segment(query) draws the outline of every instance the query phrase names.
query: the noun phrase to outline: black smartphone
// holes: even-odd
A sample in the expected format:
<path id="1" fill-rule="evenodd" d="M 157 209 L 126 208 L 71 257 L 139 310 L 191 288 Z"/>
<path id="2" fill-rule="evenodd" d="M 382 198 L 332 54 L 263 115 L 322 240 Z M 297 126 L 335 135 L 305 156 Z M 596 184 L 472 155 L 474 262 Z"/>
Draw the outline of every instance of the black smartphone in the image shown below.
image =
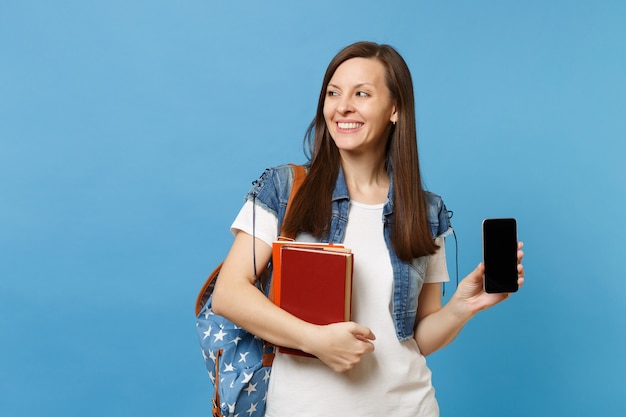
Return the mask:
<path id="1" fill-rule="evenodd" d="M 518 291 L 517 250 L 518 243 L 517 236 L 517 221 L 513 218 L 490 218 L 483 221 L 482 226 L 483 248 L 483 262 L 485 267 L 484 282 L 484 288 L 486 293 L 508 293 Z"/>

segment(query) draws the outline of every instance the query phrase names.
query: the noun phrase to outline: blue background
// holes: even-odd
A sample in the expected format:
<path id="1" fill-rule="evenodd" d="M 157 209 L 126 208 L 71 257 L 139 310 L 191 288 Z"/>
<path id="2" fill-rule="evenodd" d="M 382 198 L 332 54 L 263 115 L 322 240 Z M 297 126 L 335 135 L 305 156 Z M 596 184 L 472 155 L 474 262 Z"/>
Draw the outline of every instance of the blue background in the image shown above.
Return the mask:
<path id="1" fill-rule="evenodd" d="M 329 60 L 341 47 L 361 39 L 393 44 L 406 59 L 414 75 L 421 159 L 426 186 L 444 197 L 458 236 L 458 271 L 462 277 L 480 261 L 480 221 L 486 217 L 513 216 L 518 218 L 520 239 L 526 242 L 527 284 L 517 296 L 472 320 L 451 346 L 429 357 L 443 416 L 623 416 L 626 409 L 623 380 L 626 369 L 624 242 L 626 106 L 626 3 L 619 1 L 327 1 L 310 2 L 217 0 L 163 1 L 25 1 L 0 3 L 0 414 L 4 416 L 178 416 L 209 415 L 208 382 L 194 328 L 193 303 L 203 279 L 224 256 L 232 238 L 228 228 L 251 183 L 266 167 L 287 162 L 304 162 L 302 136 L 314 113 L 322 75 Z M 450 273 L 455 274 L 454 239 L 447 240 Z"/>

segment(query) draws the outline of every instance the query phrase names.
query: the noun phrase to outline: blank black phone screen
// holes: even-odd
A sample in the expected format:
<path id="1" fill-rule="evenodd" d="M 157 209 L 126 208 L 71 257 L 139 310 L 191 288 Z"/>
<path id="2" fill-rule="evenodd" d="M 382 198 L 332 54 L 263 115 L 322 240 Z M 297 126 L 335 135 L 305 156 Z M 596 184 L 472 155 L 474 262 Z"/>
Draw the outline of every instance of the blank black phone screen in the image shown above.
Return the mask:
<path id="1" fill-rule="evenodd" d="M 503 218 L 499 219 L 485 219 L 483 222 L 483 260 L 485 268 L 484 286 L 486 293 L 503 293 L 514 292 L 518 290 L 517 255 L 517 224 L 515 219 L 511 218 Z"/>

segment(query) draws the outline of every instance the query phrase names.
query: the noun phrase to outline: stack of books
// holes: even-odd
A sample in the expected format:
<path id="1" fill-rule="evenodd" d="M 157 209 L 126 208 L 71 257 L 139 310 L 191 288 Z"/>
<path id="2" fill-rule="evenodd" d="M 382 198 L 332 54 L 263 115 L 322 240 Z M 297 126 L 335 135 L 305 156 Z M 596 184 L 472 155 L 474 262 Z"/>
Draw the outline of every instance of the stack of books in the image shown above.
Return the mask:
<path id="1" fill-rule="evenodd" d="M 305 321 L 315 324 L 322 325 L 351 320 L 351 306 L 353 263 L 353 255 L 349 249 L 337 244 L 309 243 L 279 240 L 273 243 L 273 302 L 284 310 Z M 279 347 L 279 352 L 310 356 L 298 350 Z"/>

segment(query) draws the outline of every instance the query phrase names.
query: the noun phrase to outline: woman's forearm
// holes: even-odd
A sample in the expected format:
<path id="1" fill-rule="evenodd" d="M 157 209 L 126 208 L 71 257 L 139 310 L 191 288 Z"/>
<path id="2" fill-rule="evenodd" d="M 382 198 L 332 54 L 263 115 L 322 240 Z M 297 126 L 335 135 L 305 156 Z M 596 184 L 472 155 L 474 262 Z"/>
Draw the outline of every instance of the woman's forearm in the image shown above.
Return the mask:
<path id="1" fill-rule="evenodd" d="M 453 298 L 444 306 L 440 310 L 429 315 L 421 319 L 417 325 L 414 336 L 422 354 L 426 356 L 448 345 L 459 333 L 463 327 L 474 315 L 460 306 L 458 301 Z"/>
<path id="2" fill-rule="evenodd" d="M 240 266 L 250 264 L 242 261 L 232 262 L 231 258 L 227 258 L 223 265 L 213 296 L 212 308 L 215 313 L 226 317 L 233 322 L 259 337 L 269 342 L 277 345 L 301 349 L 304 342 L 305 333 L 312 331 L 311 325 L 287 313 L 272 303 L 258 288 L 251 284 L 252 277 L 238 278 L 246 275 L 246 270 Z"/>
<path id="3" fill-rule="evenodd" d="M 483 284 L 484 265 L 480 264 L 462 280 L 454 294 L 447 304 L 420 319 L 417 324 L 414 337 L 423 355 L 428 355 L 445 346 L 455 338 L 468 321 L 479 312 L 489 308 L 508 298 L 510 294 L 502 293 L 489 294 L 484 291 Z M 522 286 L 524 282 L 524 270 L 521 264 L 523 253 L 521 249 L 522 245 L 520 242 L 518 253 L 518 277 L 518 286 Z"/>

